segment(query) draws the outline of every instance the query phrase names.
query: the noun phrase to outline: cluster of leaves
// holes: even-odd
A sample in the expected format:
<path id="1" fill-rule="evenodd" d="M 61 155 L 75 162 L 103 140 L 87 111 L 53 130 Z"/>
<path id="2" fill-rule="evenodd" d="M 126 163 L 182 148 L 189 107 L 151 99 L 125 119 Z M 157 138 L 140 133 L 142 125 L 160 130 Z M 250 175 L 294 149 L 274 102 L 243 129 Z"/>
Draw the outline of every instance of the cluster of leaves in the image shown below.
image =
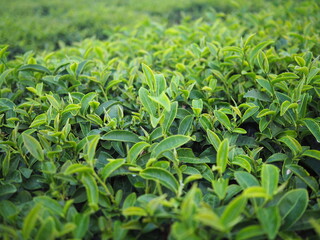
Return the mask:
<path id="1" fill-rule="evenodd" d="M 311 1 L 307 2 L 311 8 L 290 1 L 282 7 L 274 5 L 269 11 L 248 12 L 244 15 L 227 15 L 209 11 L 206 18 L 191 22 L 187 16 L 180 25 L 172 26 L 146 21 L 134 28 L 116 33 L 106 41 L 90 39 L 55 52 L 36 55 L 30 52 L 9 61 L 7 47 L 3 46 L 0 52 L 0 232 L 5 239 L 49 238 L 154 239 L 164 238 L 173 239 L 287 239 L 318 238 L 320 226 L 319 178 L 320 174 L 320 93 L 319 28 L 318 5 Z"/>

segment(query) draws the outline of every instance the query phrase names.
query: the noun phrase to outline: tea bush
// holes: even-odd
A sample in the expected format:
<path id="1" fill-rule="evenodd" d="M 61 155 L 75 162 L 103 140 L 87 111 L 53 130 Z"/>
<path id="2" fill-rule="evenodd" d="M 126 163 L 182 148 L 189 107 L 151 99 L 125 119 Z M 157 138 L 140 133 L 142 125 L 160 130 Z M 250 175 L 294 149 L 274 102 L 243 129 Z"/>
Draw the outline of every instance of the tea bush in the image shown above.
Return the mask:
<path id="1" fill-rule="evenodd" d="M 118 29 L 104 41 L 90 38 L 53 52 L 27 52 L 8 61 L 8 46 L 1 46 L 0 85 L 0 231 L 4 239 L 256 239 L 317 239 L 320 234 L 319 184 L 320 168 L 320 116 L 319 5 L 316 1 L 289 1 L 278 3 L 269 1 L 265 3 L 268 8 L 254 7 L 249 2 L 237 7 L 226 2 L 224 12 L 206 8 L 199 10 L 203 17 L 195 21 L 186 9 L 177 24 L 150 20 L 141 21 L 134 27 Z"/>

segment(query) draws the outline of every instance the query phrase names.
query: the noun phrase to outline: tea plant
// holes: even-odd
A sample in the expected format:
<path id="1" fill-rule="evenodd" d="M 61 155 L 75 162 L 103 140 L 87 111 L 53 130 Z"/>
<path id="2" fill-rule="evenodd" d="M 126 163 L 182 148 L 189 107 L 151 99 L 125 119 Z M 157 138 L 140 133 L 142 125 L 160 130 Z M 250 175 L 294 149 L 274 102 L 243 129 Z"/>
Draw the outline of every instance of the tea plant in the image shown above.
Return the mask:
<path id="1" fill-rule="evenodd" d="M 8 46 L 2 46 L 0 52 L 0 221 L 1 236 L 5 239 L 93 239 L 316 239 L 320 233 L 319 185 L 320 167 L 320 106 L 319 15 L 319 5 L 314 1 L 303 1 L 299 4 L 291 0 L 282 6 L 270 2 L 268 11 L 262 9 L 256 12 L 248 4 L 243 15 L 218 13 L 214 10 L 205 11 L 206 17 L 195 21 L 186 15 L 177 26 L 151 21 L 145 21 L 130 29 L 118 31 L 106 41 L 88 39 L 55 52 L 35 54 L 29 51 L 8 61 Z"/>

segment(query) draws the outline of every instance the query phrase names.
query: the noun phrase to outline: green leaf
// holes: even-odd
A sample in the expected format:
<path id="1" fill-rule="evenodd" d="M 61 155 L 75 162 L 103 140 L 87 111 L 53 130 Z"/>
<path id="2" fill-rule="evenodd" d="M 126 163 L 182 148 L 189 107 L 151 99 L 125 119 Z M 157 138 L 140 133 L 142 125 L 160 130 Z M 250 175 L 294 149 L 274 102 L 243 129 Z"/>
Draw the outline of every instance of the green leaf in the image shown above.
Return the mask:
<path id="1" fill-rule="evenodd" d="M 138 158 L 139 154 L 146 148 L 150 146 L 151 145 L 146 142 L 139 142 L 135 144 L 130 148 L 129 152 L 128 150 L 127 162 L 130 163 L 135 163 L 137 158 Z"/>
<path id="2" fill-rule="evenodd" d="M 291 102 L 287 100 L 285 101 L 281 104 L 280 111 L 280 116 L 283 116 L 289 109 L 293 108 L 297 108 L 298 106 L 298 104 L 296 103 L 291 103 Z"/>
<path id="3" fill-rule="evenodd" d="M 48 209 L 51 213 L 62 216 L 63 218 L 63 209 L 61 205 L 55 200 L 47 196 L 37 196 L 39 197 L 35 197 L 34 200 L 35 202 L 41 204 L 42 208 L 44 208 Z"/>
<path id="4" fill-rule="evenodd" d="M 167 87 L 166 82 L 166 80 L 163 74 L 157 74 L 155 75 L 156 83 L 156 93 L 158 97 L 162 92 L 164 92 L 165 91 Z"/>
<path id="5" fill-rule="evenodd" d="M 42 224 L 35 238 L 35 240 L 41 240 L 46 239 L 48 240 L 53 239 L 51 240 L 55 239 L 55 233 L 54 235 L 56 228 L 55 230 L 55 225 L 54 218 L 50 216 L 45 219 L 45 220 Z"/>
<path id="6" fill-rule="evenodd" d="M 80 101 L 81 108 L 80 110 L 81 114 L 85 114 L 87 110 L 89 107 L 89 103 L 96 97 L 96 93 L 95 92 L 91 92 L 82 97 L 81 102 Z"/>
<path id="7" fill-rule="evenodd" d="M 180 123 L 178 130 L 178 134 L 182 135 L 186 135 L 189 131 L 191 129 L 194 118 L 192 115 L 188 115 L 184 117 Z"/>
<path id="8" fill-rule="evenodd" d="M 220 219 L 222 224 L 228 229 L 232 228 L 235 224 L 239 222 L 240 218 L 239 220 L 240 215 L 243 211 L 246 205 L 247 201 L 247 199 L 241 196 L 238 196 L 232 200 L 226 207 L 222 214 Z"/>
<path id="9" fill-rule="evenodd" d="M 246 110 L 241 119 L 242 123 L 243 122 L 247 119 L 255 114 L 259 109 L 259 107 L 257 106 L 253 106 L 251 107 L 250 107 Z"/>
<path id="10" fill-rule="evenodd" d="M 257 216 L 262 227 L 264 231 L 268 236 L 269 239 L 275 239 L 275 236 L 276 238 L 278 232 L 281 225 L 281 219 L 278 207 L 276 206 L 270 206 L 272 207 L 264 208 L 258 208 L 257 212 Z"/>
<path id="11" fill-rule="evenodd" d="M 151 95 L 147 96 L 153 101 L 156 103 L 160 104 L 166 111 L 170 111 L 171 109 L 171 103 L 169 99 L 165 93 L 166 92 L 162 92 L 159 96 L 149 96 Z"/>
<path id="12" fill-rule="evenodd" d="M 265 190 L 268 195 L 272 196 L 276 193 L 278 185 L 279 177 L 279 169 L 275 166 L 268 164 L 264 164 L 262 165 L 261 176 L 261 184 L 262 186 Z"/>
<path id="13" fill-rule="evenodd" d="M 217 166 L 218 167 L 221 174 L 225 172 L 228 160 L 229 148 L 229 143 L 227 138 L 220 143 L 217 152 L 217 156 L 216 160 Z"/>
<path id="14" fill-rule="evenodd" d="M 262 227 L 259 225 L 252 225 L 243 228 L 238 232 L 237 232 L 236 236 L 236 240 L 245 240 L 260 236 L 264 234 L 263 231 Z"/>
<path id="15" fill-rule="evenodd" d="M 91 135 L 92 137 L 88 143 L 87 141 L 87 154 L 88 158 L 87 160 L 92 166 L 94 159 L 94 157 L 96 152 L 96 148 L 100 138 L 100 135 Z"/>
<path id="16" fill-rule="evenodd" d="M 230 121 L 226 114 L 223 112 L 219 110 L 216 110 L 215 109 L 214 114 L 217 118 L 219 122 L 229 130 L 231 130 L 232 126 Z"/>
<path id="17" fill-rule="evenodd" d="M 86 173 L 82 173 L 81 176 L 81 181 L 86 189 L 88 202 L 90 207 L 94 210 L 98 210 L 99 194 L 99 192 L 97 184 L 95 180 L 90 174 Z"/>
<path id="18" fill-rule="evenodd" d="M 23 138 L 24 145 L 33 157 L 35 157 L 37 160 L 42 161 L 44 160 L 44 155 L 43 150 L 40 144 L 35 138 L 30 135 L 26 133 L 23 133 L 22 136 L 22 140 Z"/>
<path id="19" fill-rule="evenodd" d="M 22 230 L 22 235 L 24 239 L 29 239 L 30 237 L 31 232 L 34 228 L 37 220 L 39 216 L 41 210 L 41 206 L 39 203 L 32 208 L 24 219 L 23 221 Z"/>
<path id="20" fill-rule="evenodd" d="M 209 129 L 207 129 L 207 134 L 209 141 L 215 149 L 217 152 L 218 150 L 218 149 L 221 143 L 221 141 L 217 134 L 216 134 L 212 131 Z"/>
<path id="21" fill-rule="evenodd" d="M 239 155 L 240 156 L 236 156 L 232 161 L 232 165 L 233 164 L 237 165 L 243 168 L 249 172 L 250 173 L 252 168 L 250 162 L 246 157 Z"/>
<path id="22" fill-rule="evenodd" d="M 291 165 L 287 165 L 284 167 L 292 172 L 305 183 L 316 193 L 319 189 L 319 185 L 314 177 L 310 176 L 310 174 L 302 167 L 298 165 L 294 164 L 289 164 Z"/>
<path id="23" fill-rule="evenodd" d="M 125 159 L 116 159 L 109 162 L 109 163 L 105 165 L 101 171 L 100 175 L 101 175 L 104 182 L 105 182 L 108 177 L 116 170 L 122 166 L 125 162 Z"/>
<path id="24" fill-rule="evenodd" d="M 17 192 L 17 190 L 16 186 L 10 183 L 4 183 L 6 184 L 1 184 L 0 187 L 0 197 L 3 196 L 7 195 L 8 194 L 12 194 L 16 192 Z"/>
<path id="25" fill-rule="evenodd" d="M 67 167 L 64 172 L 65 175 L 70 175 L 76 173 L 83 173 L 85 172 L 90 173 L 94 170 L 88 166 L 87 166 L 80 164 L 74 163 L 76 164 L 73 164 Z"/>
<path id="26" fill-rule="evenodd" d="M 219 216 L 210 209 L 203 208 L 197 213 L 198 214 L 194 217 L 203 224 L 211 227 L 217 230 L 222 232 L 226 230 L 224 225 L 221 222 Z"/>
<path id="27" fill-rule="evenodd" d="M 271 99 L 270 98 L 266 93 L 258 91 L 259 90 L 253 89 L 249 91 L 244 95 L 244 98 L 251 98 L 266 102 L 271 102 Z"/>
<path id="28" fill-rule="evenodd" d="M 295 189 L 288 192 L 284 195 L 282 197 L 278 203 L 278 205 L 282 219 L 283 224 L 282 225 L 282 229 L 287 229 L 300 219 L 301 215 L 302 216 L 306 209 L 308 204 L 308 192 L 304 189 Z"/>
<path id="29" fill-rule="evenodd" d="M 128 216 L 147 216 L 147 214 L 146 210 L 140 207 L 131 206 L 133 207 L 129 207 L 122 210 L 122 214 L 127 217 Z"/>
<path id="30" fill-rule="evenodd" d="M 140 172 L 140 176 L 145 179 L 150 180 L 157 181 L 162 185 L 169 189 L 177 194 L 178 192 L 179 187 L 179 183 L 178 182 L 170 172 L 162 168 L 152 167 L 150 167 L 145 169 Z"/>
<path id="31" fill-rule="evenodd" d="M 156 83 L 155 76 L 152 70 L 146 65 L 142 63 L 142 69 L 144 74 L 146 78 L 147 83 L 151 91 L 154 92 L 155 87 Z"/>
<path id="32" fill-rule="evenodd" d="M 251 186 L 253 187 L 249 187 L 244 190 L 242 195 L 247 198 L 263 198 L 268 199 L 269 197 L 269 196 L 266 192 L 264 188 L 259 186 Z"/>
<path id="33" fill-rule="evenodd" d="M 236 180 L 242 188 L 242 189 L 246 189 L 246 188 L 254 186 L 258 186 L 260 185 L 258 180 L 251 174 L 247 172 L 241 171 L 236 171 L 234 174 Z"/>
<path id="34" fill-rule="evenodd" d="M 212 184 L 214 192 L 217 194 L 220 200 L 224 199 L 227 192 L 228 182 L 229 182 L 228 179 L 219 178 L 218 180 L 212 181 Z"/>
<path id="35" fill-rule="evenodd" d="M 164 134 L 165 132 L 166 134 L 169 130 L 173 122 L 177 115 L 178 104 L 177 102 L 173 102 L 172 104 L 171 102 L 171 108 L 170 106 L 171 111 L 165 111 L 164 114 L 164 120 L 162 126 Z"/>
<path id="36" fill-rule="evenodd" d="M 171 136 L 163 140 L 153 149 L 151 153 L 151 157 L 156 158 L 160 156 L 163 152 L 171 150 L 175 148 L 177 148 L 185 144 L 186 143 L 191 140 L 191 138 L 187 136 L 181 135 L 173 135 L 175 136 Z"/>
<path id="37" fill-rule="evenodd" d="M 47 99 L 53 107 L 54 108 L 59 111 L 61 108 L 61 104 L 55 99 L 57 98 L 55 98 L 51 95 L 46 94 L 46 97 Z"/>
<path id="38" fill-rule="evenodd" d="M 51 74 L 50 70 L 43 66 L 36 64 L 27 64 L 22 66 L 17 70 L 20 71 L 34 71 L 49 74 L 47 75 L 51 75 Z"/>
<path id="39" fill-rule="evenodd" d="M 89 213 L 84 213 L 80 214 L 79 212 L 74 218 L 74 222 L 76 226 L 76 227 L 73 231 L 73 237 L 77 239 L 81 239 L 84 237 L 88 230 L 90 220 L 89 215 L 90 217 Z"/>
<path id="40" fill-rule="evenodd" d="M 129 131 L 123 130 L 113 130 L 105 134 L 101 137 L 101 140 L 115 141 L 124 142 L 130 142 L 135 143 L 140 142 L 139 136 Z"/>
<path id="41" fill-rule="evenodd" d="M 249 55 L 249 59 L 250 63 L 254 63 L 253 62 L 256 58 L 259 52 L 260 51 L 267 47 L 267 46 L 272 44 L 275 42 L 273 41 L 265 41 L 263 42 L 262 42 L 255 46 L 251 51 Z"/>
<path id="42" fill-rule="evenodd" d="M 267 109 L 263 109 L 262 112 L 261 110 L 257 116 L 257 118 L 259 118 L 269 115 L 273 115 L 277 112 Z"/>
<path id="43" fill-rule="evenodd" d="M 305 125 L 313 135 L 320 144 L 320 126 L 318 122 L 317 122 L 313 119 L 309 118 L 305 118 L 304 120 L 303 118 L 303 121 Z"/>
<path id="44" fill-rule="evenodd" d="M 284 143 L 287 147 L 289 147 L 292 152 L 293 152 L 295 156 L 296 155 L 302 152 L 302 148 L 300 144 L 297 140 L 292 137 L 287 135 L 288 136 L 285 136 L 279 139 L 279 141 Z"/>
<path id="45" fill-rule="evenodd" d="M 303 152 L 302 156 L 306 156 L 317 159 L 318 160 L 320 160 L 320 151 L 316 150 L 307 150 Z"/>
<path id="46" fill-rule="evenodd" d="M 157 105 L 149 98 L 150 94 L 148 90 L 142 87 L 139 90 L 138 94 L 141 102 L 144 107 L 149 114 L 153 116 L 157 115 L 156 114 L 157 109 Z"/>

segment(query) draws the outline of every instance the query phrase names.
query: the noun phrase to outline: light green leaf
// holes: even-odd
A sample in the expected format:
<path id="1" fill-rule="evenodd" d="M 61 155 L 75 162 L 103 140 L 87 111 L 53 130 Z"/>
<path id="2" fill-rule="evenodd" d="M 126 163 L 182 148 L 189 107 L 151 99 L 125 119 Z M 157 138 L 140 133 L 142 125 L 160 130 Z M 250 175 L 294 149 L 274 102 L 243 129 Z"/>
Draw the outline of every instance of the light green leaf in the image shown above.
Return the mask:
<path id="1" fill-rule="evenodd" d="M 111 174 L 125 163 L 125 159 L 116 159 L 109 162 L 109 163 L 105 165 L 101 171 L 100 175 L 102 176 L 103 181 L 107 181 L 106 180 Z"/>
<path id="2" fill-rule="evenodd" d="M 128 163 L 135 163 L 136 160 L 141 152 L 146 148 L 150 146 L 151 145 L 145 142 L 139 142 L 137 143 L 131 147 L 128 153 L 127 160 Z"/>
<path id="3" fill-rule="evenodd" d="M 178 182 L 170 172 L 162 168 L 154 167 L 150 167 L 146 169 L 145 169 L 140 172 L 140 176 L 145 179 L 156 181 L 157 181 L 162 185 L 169 189 L 177 194 L 178 192 L 179 187 L 179 183 Z"/>
<path id="4" fill-rule="evenodd" d="M 157 109 L 157 105 L 149 98 L 150 94 L 148 90 L 142 87 L 139 90 L 138 94 L 141 102 L 144 107 L 149 114 L 153 116 L 157 115 L 156 114 Z"/>
<path id="5" fill-rule="evenodd" d="M 296 155 L 302 152 L 302 148 L 300 144 L 297 140 L 292 137 L 287 135 L 288 136 L 285 136 L 279 139 L 279 141 L 284 143 L 287 147 L 289 147 L 292 152 L 293 152 L 295 156 Z"/>
<path id="6" fill-rule="evenodd" d="M 226 207 L 222 214 L 220 219 L 222 224 L 228 229 L 232 228 L 240 219 L 239 220 L 240 215 L 243 211 L 246 205 L 247 201 L 248 200 L 240 195 L 233 199 Z"/>
<path id="7" fill-rule="evenodd" d="M 142 63 L 142 69 L 146 79 L 146 81 L 151 91 L 154 92 L 155 87 L 156 83 L 155 76 L 152 70 L 146 65 Z"/>
<path id="8" fill-rule="evenodd" d="M 209 141 L 215 149 L 217 152 L 218 150 L 218 149 L 221 143 L 221 141 L 217 134 L 216 134 L 212 131 L 209 129 L 207 129 L 207 134 Z"/>
<path id="9" fill-rule="evenodd" d="M 35 157 L 37 160 L 42 161 L 44 160 L 44 155 L 43 150 L 40 144 L 35 138 L 30 135 L 26 133 L 23 133 L 22 136 L 22 140 L 23 138 L 24 145 L 33 157 Z"/>
<path id="10" fill-rule="evenodd" d="M 22 235 L 24 239 L 29 239 L 30 237 L 31 232 L 34 228 L 37 220 L 40 214 L 41 210 L 41 206 L 39 203 L 32 208 L 24 219 L 23 221 L 22 230 Z"/>
<path id="11" fill-rule="evenodd" d="M 95 180 L 90 174 L 86 173 L 82 173 L 81 177 L 81 181 L 83 184 L 85 188 L 87 193 L 87 197 L 89 205 L 94 211 L 98 210 L 99 194 L 99 192 L 97 184 Z"/>
<path id="12" fill-rule="evenodd" d="M 166 111 L 170 111 L 171 109 L 171 105 L 170 101 L 165 92 L 163 92 L 158 96 L 149 96 L 151 95 L 147 96 L 153 101 L 156 103 L 160 104 Z"/>
<path id="13" fill-rule="evenodd" d="M 262 165 L 261 176 L 261 184 L 262 186 L 265 190 L 267 194 L 271 196 L 274 195 L 277 190 L 279 178 L 279 169 L 275 166 L 268 164 L 264 164 Z"/>
<path id="14" fill-rule="evenodd" d="M 100 135 L 92 135 L 91 134 L 92 138 L 90 138 L 90 141 L 86 140 L 88 141 L 87 144 L 87 157 L 88 157 L 87 161 L 91 164 L 93 164 L 94 157 L 96 152 L 96 148 L 100 138 Z"/>
<path id="15" fill-rule="evenodd" d="M 48 209 L 51 213 L 62 216 L 63 218 L 63 209 L 61 205 L 55 200 L 47 196 L 37 196 L 39 197 L 35 197 L 34 200 L 35 202 L 41 204 L 42 208 L 44 208 Z"/>
<path id="16" fill-rule="evenodd" d="M 250 163 L 247 158 L 240 155 L 238 156 L 237 156 L 232 160 L 232 164 L 238 165 L 239 166 L 243 168 L 249 172 L 250 173 L 252 168 Z"/>
<path id="17" fill-rule="evenodd" d="M 232 126 L 230 121 L 226 114 L 223 112 L 219 110 L 215 110 L 214 113 L 215 117 L 217 117 L 218 121 L 225 127 L 229 130 L 231 130 Z"/>
<path id="18" fill-rule="evenodd" d="M 187 136 L 181 135 L 173 135 L 175 136 L 171 136 L 163 140 L 153 149 L 151 153 L 151 157 L 158 158 L 163 152 L 171 150 L 175 148 L 177 148 L 183 145 L 189 141 L 191 140 L 191 138 Z"/>
<path id="19" fill-rule="evenodd" d="M 80 164 L 76 163 L 74 164 L 73 164 L 68 167 L 67 168 L 64 172 L 65 175 L 70 175 L 76 173 L 83 173 L 85 172 L 90 173 L 94 170 L 88 166 L 87 166 Z"/>
<path id="20" fill-rule="evenodd" d="M 61 104 L 55 99 L 57 98 L 55 98 L 51 95 L 46 94 L 46 97 L 47 99 L 53 107 L 54 108 L 59 111 L 61 108 Z"/>
<path id="21" fill-rule="evenodd" d="M 225 172 L 228 160 L 229 147 L 229 143 L 227 138 L 220 143 L 217 152 L 217 159 L 216 157 L 217 167 L 218 167 L 221 174 Z"/>
<path id="22" fill-rule="evenodd" d="M 302 156 L 306 156 L 314 158 L 318 160 L 320 160 L 320 151 L 316 150 L 307 150 L 303 152 Z"/>
<path id="23" fill-rule="evenodd" d="M 54 218 L 50 216 L 45 219 L 36 235 L 35 240 L 44 240 L 42 239 L 51 240 L 51 239 L 54 240 L 55 238 L 55 230 L 56 232 Z"/>
<path id="24" fill-rule="evenodd" d="M 237 232 L 236 236 L 236 240 L 245 240 L 250 239 L 255 237 L 260 236 L 264 234 L 262 227 L 259 225 L 253 225 L 242 228 L 239 232 Z"/>
<path id="25" fill-rule="evenodd" d="M 175 100 L 175 102 L 171 103 L 171 111 L 165 111 L 164 114 L 164 120 L 162 125 L 163 131 L 163 133 L 167 133 L 169 130 L 173 122 L 177 115 L 178 104 Z"/>
<path id="26" fill-rule="evenodd" d="M 164 92 L 165 91 L 167 87 L 166 82 L 166 80 L 163 74 L 157 74 L 155 75 L 156 83 L 156 93 L 158 97 L 162 92 Z"/>
<path id="27" fill-rule="evenodd" d="M 124 142 L 130 142 L 135 143 L 140 142 L 139 136 L 129 131 L 123 130 L 113 130 L 105 134 L 101 137 L 101 140 L 115 141 Z"/>
<path id="28" fill-rule="evenodd" d="M 131 207 L 126 208 L 122 210 L 122 214 L 125 216 L 147 216 L 147 214 L 146 210 L 140 207 L 131 206 Z"/>
<path id="29" fill-rule="evenodd" d="M 259 181 L 251 174 L 247 172 L 241 171 L 236 171 L 234 174 L 236 180 L 242 188 L 243 189 L 245 189 L 249 187 L 256 186 L 260 186 Z"/>
<path id="30" fill-rule="evenodd" d="M 276 238 L 278 232 L 281 225 L 281 219 L 278 207 L 276 206 L 270 206 L 272 207 L 264 208 L 258 208 L 257 212 L 257 216 L 262 227 L 264 231 L 268 236 L 269 239 L 275 239 L 275 236 Z"/>
<path id="31" fill-rule="evenodd" d="M 250 107 L 246 110 L 241 119 L 242 123 L 243 122 L 247 119 L 255 114 L 259 109 L 259 107 L 257 106 L 253 106 L 251 107 Z"/>
<path id="32" fill-rule="evenodd" d="M 297 108 L 298 106 L 298 104 L 296 103 L 291 103 L 291 102 L 287 100 L 285 101 L 281 104 L 280 111 L 280 116 L 283 116 L 289 109 L 293 108 Z"/>

